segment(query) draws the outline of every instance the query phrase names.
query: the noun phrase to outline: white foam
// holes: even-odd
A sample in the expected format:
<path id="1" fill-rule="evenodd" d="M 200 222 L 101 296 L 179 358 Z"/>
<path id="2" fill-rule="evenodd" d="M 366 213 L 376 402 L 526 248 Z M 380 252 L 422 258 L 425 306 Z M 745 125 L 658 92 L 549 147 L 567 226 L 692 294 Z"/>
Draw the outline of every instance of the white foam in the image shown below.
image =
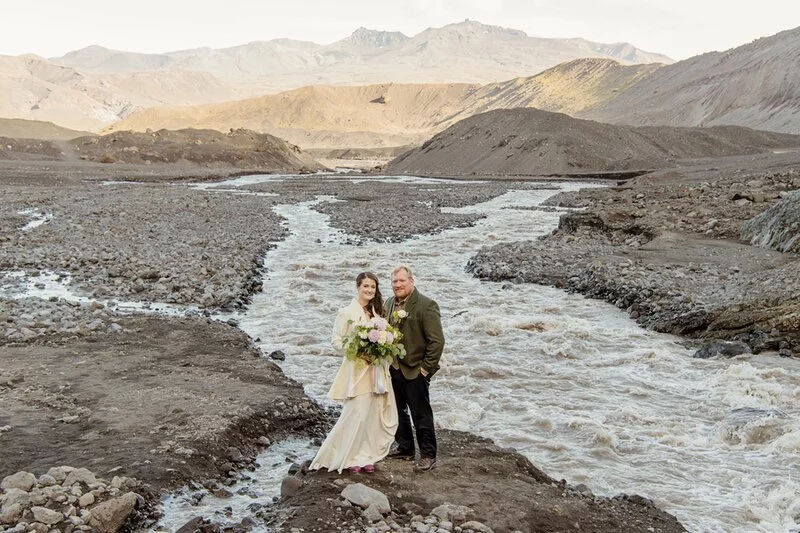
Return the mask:
<path id="1" fill-rule="evenodd" d="M 503 288 L 503 284 L 476 280 L 463 271 L 468 258 L 482 245 L 536 238 L 556 226 L 559 211 L 503 209 L 538 205 L 554 191 L 521 190 L 469 207 L 447 211 L 488 215 L 472 226 L 414 238 L 403 244 L 345 245 L 339 232 L 328 227 L 328 217 L 310 208 L 314 202 L 275 208 L 285 218 L 292 235 L 267 253 L 264 293 L 256 296 L 248 313 L 240 318 L 241 327 L 260 340 L 263 352 L 281 349 L 288 355 L 281 365 L 287 375 L 304 383 L 307 393 L 322 402 L 339 363 L 328 343 L 334 311 L 353 297 L 352 279 L 359 270 L 371 269 L 377 273 L 385 296 L 389 294 L 388 273 L 399 262 L 413 266 L 418 288 L 439 301 L 447 342 L 442 368 L 434 379 L 431 391 L 437 425 L 491 436 L 502 445 L 516 447 L 552 476 L 589 484 L 596 494 L 612 496 L 622 492 L 643 494 L 677 516 L 691 531 L 750 532 L 766 524 L 787 524 L 786 512 L 800 500 L 800 495 L 782 508 L 771 503 L 769 493 L 740 489 L 743 477 L 764 485 L 785 478 L 800 479 L 797 458 L 800 374 L 797 363 L 751 356 L 734 360 L 697 360 L 672 337 L 643 330 L 615 307 L 548 287 L 525 284 Z M 777 409 L 787 417 L 758 418 L 737 426 L 729 417 L 734 409 L 746 407 Z M 564 189 L 576 189 L 580 184 L 565 184 Z M 774 370 L 786 364 L 788 371 Z M 721 438 L 727 432 L 737 438 Z"/>

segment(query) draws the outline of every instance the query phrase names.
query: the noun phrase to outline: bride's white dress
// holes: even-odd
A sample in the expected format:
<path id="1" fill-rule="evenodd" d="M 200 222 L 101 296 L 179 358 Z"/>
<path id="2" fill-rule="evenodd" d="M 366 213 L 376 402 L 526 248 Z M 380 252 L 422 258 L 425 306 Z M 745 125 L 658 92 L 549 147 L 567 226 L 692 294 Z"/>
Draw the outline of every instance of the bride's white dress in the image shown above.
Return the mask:
<path id="1" fill-rule="evenodd" d="M 311 469 L 325 468 L 340 471 L 350 467 L 373 464 L 386 457 L 393 442 L 398 423 L 394 394 L 389 373 L 389 363 L 377 366 L 369 364 L 362 360 L 353 361 L 343 356 L 341 364 L 328 395 L 332 399 L 343 403 L 341 415 L 323 443 L 311 464 Z M 338 312 L 333 329 L 332 344 L 343 355 L 343 341 L 354 326 L 369 319 L 355 298 L 349 305 Z"/>

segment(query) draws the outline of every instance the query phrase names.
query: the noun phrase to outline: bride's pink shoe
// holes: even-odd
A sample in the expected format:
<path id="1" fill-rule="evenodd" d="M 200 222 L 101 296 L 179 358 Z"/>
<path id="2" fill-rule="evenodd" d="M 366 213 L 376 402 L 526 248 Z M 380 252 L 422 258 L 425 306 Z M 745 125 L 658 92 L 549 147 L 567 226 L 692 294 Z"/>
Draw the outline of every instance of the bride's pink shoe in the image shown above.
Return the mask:
<path id="1" fill-rule="evenodd" d="M 362 468 L 358 466 L 353 466 L 348 468 L 348 471 L 353 474 L 356 474 L 361 472 Z"/>
<path id="2" fill-rule="evenodd" d="M 374 473 L 375 471 L 375 467 L 373 464 L 369 464 L 362 467 L 362 470 L 366 473 Z"/>

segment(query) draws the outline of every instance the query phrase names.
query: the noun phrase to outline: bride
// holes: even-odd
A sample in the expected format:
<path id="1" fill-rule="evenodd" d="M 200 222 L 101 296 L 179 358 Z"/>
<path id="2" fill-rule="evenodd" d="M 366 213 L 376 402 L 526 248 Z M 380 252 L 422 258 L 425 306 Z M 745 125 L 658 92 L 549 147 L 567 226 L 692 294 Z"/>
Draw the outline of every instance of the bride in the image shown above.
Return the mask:
<path id="1" fill-rule="evenodd" d="M 378 316 L 384 317 L 384 308 L 377 277 L 372 272 L 362 272 L 356 278 L 357 295 L 349 305 L 338 311 L 333 328 L 332 343 L 335 349 L 343 355 L 342 362 L 328 395 L 332 399 L 343 403 L 341 415 L 323 443 L 311 464 L 310 469 L 326 468 L 341 473 L 345 468 L 352 473 L 365 472 L 374 472 L 376 462 L 386 457 L 394 440 L 398 419 L 394 395 L 388 370 L 389 362 L 375 365 L 361 358 L 351 359 L 344 356 L 345 343 L 348 335 L 354 327 Z"/>

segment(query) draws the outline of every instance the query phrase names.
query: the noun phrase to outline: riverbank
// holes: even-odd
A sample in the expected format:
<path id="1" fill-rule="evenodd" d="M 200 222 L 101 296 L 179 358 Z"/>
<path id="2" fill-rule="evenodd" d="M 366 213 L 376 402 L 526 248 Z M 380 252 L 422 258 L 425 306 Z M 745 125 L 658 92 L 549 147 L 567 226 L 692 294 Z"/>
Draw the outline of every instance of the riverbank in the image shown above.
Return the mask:
<path id="1" fill-rule="evenodd" d="M 800 258 L 795 254 L 757 247 L 742 240 L 741 226 L 800 188 L 800 156 L 796 152 L 687 163 L 680 168 L 650 173 L 606 188 L 584 190 L 551 198 L 546 205 L 582 208 L 580 212 L 563 214 L 557 229 L 545 237 L 486 248 L 474 255 L 467 269 L 483 279 L 546 284 L 611 302 L 647 328 L 685 336 L 698 346 L 714 339 L 740 343 L 733 353 L 773 351 L 786 355 L 800 354 Z M 772 231 L 783 231 L 781 224 L 791 226 L 793 218 L 784 223 L 772 222 Z"/>
<path id="2" fill-rule="evenodd" d="M 36 180 L 21 179 L 16 169 L 0 176 L 3 236 L 0 247 L 4 291 L 15 292 L 30 284 L 46 287 L 71 279 L 70 289 L 95 301 L 84 305 L 59 298 L 2 299 L 3 326 L 0 391 L 3 458 L 0 478 L 25 470 L 41 479 L 50 468 L 63 465 L 91 470 L 99 477 L 125 476 L 145 485 L 133 487 L 152 505 L 158 494 L 192 481 L 217 491 L 248 469 L 259 450 L 288 435 L 321 436 L 329 421 L 303 391 L 255 348 L 251 339 L 233 324 L 212 321 L 203 315 L 247 304 L 264 273 L 257 258 L 286 234 L 279 217 L 270 210 L 274 204 L 301 202 L 321 194 L 350 200 L 319 205 L 319 210 L 329 212 L 334 225 L 360 239 L 402 240 L 414 235 L 472 223 L 475 216 L 444 213 L 430 207 L 470 205 L 504 193 L 507 187 L 491 183 L 471 188 L 388 184 L 365 192 L 363 185 L 312 177 L 251 187 L 268 196 L 219 194 L 173 184 L 174 174 L 152 174 L 148 184 L 101 183 L 114 175 L 85 177 L 97 167 L 91 165 L 75 174 L 60 167 L 38 171 Z M 385 465 L 373 480 L 379 490 L 387 491 L 396 513 L 391 519 L 408 528 L 418 515 L 427 518 L 443 502 L 471 506 L 473 519 L 501 531 L 561 530 L 567 523 L 598 531 L 682 531 L 675 519 L 637 498 L 598 499 L 585 490 L 544 478 L 515 452 L 467 435 L 442 432 L 450 455 L 429 479 L 413 477 L 407 464 Z M 295 519 L 325 523 L 330 517 L 332 474 L 310 474 L 296 495 L 281 501 L 271 516 L 284 518 L 288 529 Z M 498 494 L 513 494 L 523 486 L 540 507 L 504 508 L 485 498 L 487 486 Z M 171 302 L 183 316 L 130 316 L 121 303 Z M 335 527 L 366 527 L 362 513 L 354 510 Z M 379 223 L 388 211 L 397 222 L 390 227 Z M 133 517 L 147 525 L 155 516 L 146 512 Z M 35 517 L 22 513 L 13 523 L 33 523 Z M 40 505 L 58 507 L 59 502 L 45 499 Z M 430 491 L 430 499 L 408 496 Z"/>

